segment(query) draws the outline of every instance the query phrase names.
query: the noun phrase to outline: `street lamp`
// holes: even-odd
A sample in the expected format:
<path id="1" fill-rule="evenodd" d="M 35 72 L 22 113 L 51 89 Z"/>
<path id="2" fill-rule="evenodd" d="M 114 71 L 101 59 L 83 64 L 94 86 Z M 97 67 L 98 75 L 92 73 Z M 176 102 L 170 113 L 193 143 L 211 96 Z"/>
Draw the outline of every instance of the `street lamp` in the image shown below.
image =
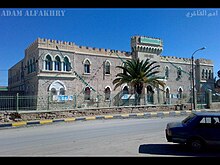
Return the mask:
<path id="1" fill-rule="evenodd" d="M 200 48 L 193 52 L 191 59 L 192 59 L 192 86 L 193 100 L 193 108 L 195 111 L 195 88 L 194 85 L 195 87 L 194 82 L 194 56 L 193 56 L 196 52 L 200 50 L 204 50 L 205 48 L 206 47 L 201 47 L 203 48 Z"/>

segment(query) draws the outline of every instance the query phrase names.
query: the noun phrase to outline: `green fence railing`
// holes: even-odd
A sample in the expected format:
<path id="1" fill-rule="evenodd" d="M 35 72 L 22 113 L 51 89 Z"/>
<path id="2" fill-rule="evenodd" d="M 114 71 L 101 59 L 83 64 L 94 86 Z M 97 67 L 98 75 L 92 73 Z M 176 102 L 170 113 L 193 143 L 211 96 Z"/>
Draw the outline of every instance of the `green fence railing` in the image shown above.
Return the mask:
<path id="1" fill-rule="evenodd" d="M 43 110 L 64 110 L 83 109 L 101 107 L 116 107 L 146 105 L 151 105 L 168 104 L 172 105 L 176 104 L 189 103 L 188 96 L 184 99 L 174 98 L 169 98 L 170 101 L 166 102 L 165 100 L 160 100 L 160 102 L 157 101 L 158 97 L 151 95 L 142 95 L 138 96 L 134 94 L 126 94 L 122 92 L 115 94 L 100 95 L 96 92 L 91 92 L 89 96 L 87 96 L 83 93 L 79 94 L 65 95 L 52 95 L 48 94 L 40 96 L 28 96 L 19 94 L 12 96 L 0 96 L 0 111 L 20 111 Z M 205 97 L 201 97 L 201 99 L 203 98 Z"/>

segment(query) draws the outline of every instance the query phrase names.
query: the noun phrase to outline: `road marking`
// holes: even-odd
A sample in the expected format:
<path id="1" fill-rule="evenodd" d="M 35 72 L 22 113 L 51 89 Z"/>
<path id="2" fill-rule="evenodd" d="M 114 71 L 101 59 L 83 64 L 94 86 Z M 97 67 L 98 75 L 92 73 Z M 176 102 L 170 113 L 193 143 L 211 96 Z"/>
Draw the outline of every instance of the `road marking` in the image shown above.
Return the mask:
<path id="1" fill-rule="evenodd" d="M 163 112 L 164 115 L 169 115 L 169 112 Z"/>
<path id="2" fill-rule="evenodd" d="M 97 118 L 94 116 L 90 117 L 86 117 L 86 120 L 95 120 Z"/>
<path id="3" fill-rule="evenodd" d="M 75 118 L 67 118 L 63 120 L 66 122 L 75 121 Z"/>
<path id="4" fill-rule="evenodd" d="M 158 113 L 154 112 L 149 113 L 152 115 L 150 116 L 157 116 L 157 114 Z"/>
<path id="5" fill-rule="evenodd" d="M 11 124 L 13 125 L 11 126 L 22 126 L 27 124 L 27 122 L 16 122 Z"/>
<path id="6" fill-rule="evenodd" d="M 52 120 L 42 120 L 41 119 L 40 124 L 44 124 L 51 123 L 54 121 Z"/>
<path id="7" fill-rule="evenodd" d="M 144 116 L 144 113 L 137 113 L 137 116 Z"/>
<path id="8" fill-rule="evenodd" d="M 108 116 L 104 116 L 104 118 L 109 119 L 114 117 L 110 115 Z"/>
<path id="9" fill-rule="evenodd" d="M 122 114 L 121 117 L 129 117 L 129 114 Z"/>

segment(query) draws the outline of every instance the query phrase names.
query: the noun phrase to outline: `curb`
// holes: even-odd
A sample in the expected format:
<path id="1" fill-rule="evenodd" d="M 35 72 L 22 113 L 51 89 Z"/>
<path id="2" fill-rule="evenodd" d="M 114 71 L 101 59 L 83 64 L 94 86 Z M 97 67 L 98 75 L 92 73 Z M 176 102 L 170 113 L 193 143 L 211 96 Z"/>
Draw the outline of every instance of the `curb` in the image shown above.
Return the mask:
<path id="1" fill-rule="evenodd" d="M 133 118 L 142 118 L 161 117 L 172 117 L 176 116 L 187 115 L 193 112 L 203 112 L 201 111 L 207 112 L 207 110 L 192 110 L 194 111 L 186 110 L 180 110 L 182 111 L 158 112 L 154 112 L 136 113 L 125 114 L 107 115 L 93 116 L 83 117 L 79 117 L 60 119 L 50 119 L 31 121 L 22 121 L 18 122 L 6 123 L 0 124 L 0 128 L 12 128 L 26 126 L 35 125 L 39 125 L 55 123 L 60 122 L 69 122 L 82 120 L 83 121 L 91 120 L 106 119 L 114 119 Z"/>

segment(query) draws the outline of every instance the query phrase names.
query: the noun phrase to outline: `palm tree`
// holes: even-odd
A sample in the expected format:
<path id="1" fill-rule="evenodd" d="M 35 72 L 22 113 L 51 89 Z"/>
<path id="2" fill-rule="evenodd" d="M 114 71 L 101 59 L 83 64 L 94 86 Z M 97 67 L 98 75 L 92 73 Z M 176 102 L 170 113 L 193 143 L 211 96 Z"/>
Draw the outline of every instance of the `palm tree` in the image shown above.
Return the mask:
<path id="1" fill-rule="evenodd" d="M 155 70 L 161 66 L 159 65 L 153 65 L 157 63 L 156 61 L 150 62 L 149 59 L 146 59 L 145 61 L 137 59 L 133 59 L 125 61 L 123 66 L 116 66 L 116 68 L 120 68 L 124 71 L 122 73 L 118 73 L 113 81 L 113 85 L 115 85 L 114 90 L 123 84 L 127 83 L 128 84 L 132 87 L 133 87 L 135 94 L 135 99 L 138 103 L 139 105 L 140 101 L 140 97 L 139 97 L 142 93 L 143 88 L 145 84 L 149 84 L 155 87 L 159 87 L 160 86 L 164 87 L 165 83 L 159 79 L 162 77 L 155 75 L 161 71 Z"/>

